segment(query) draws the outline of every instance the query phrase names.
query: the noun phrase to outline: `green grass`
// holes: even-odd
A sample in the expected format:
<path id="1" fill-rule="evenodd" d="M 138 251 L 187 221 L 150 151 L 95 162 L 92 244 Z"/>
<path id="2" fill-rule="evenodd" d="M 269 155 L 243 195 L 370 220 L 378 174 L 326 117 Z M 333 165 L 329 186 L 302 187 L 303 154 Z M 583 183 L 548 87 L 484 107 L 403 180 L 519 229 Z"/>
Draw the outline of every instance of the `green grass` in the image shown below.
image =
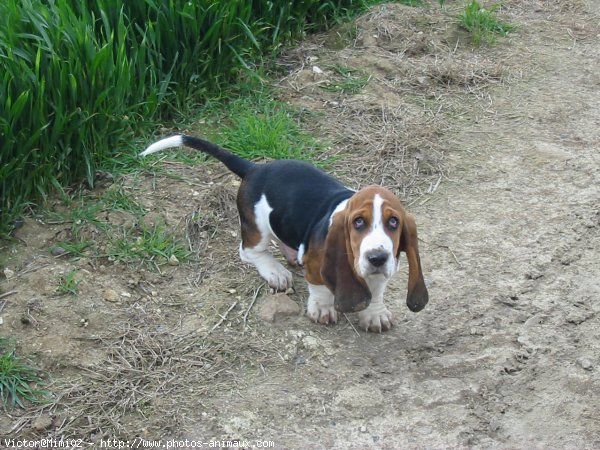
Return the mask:
<path id="1" fill-rule="evenodd" d="M 399 3 L 404 5 L 416 7 L 417 6 L 423 6 L 424 4 L 423 0 L 399 0 Z"/>
<path id="2" fill-rule="evenodd" d="M 237 154 L 248 159 L 266 158 L 271 159 L 311 159 L 319 146 L 313 136 L 301 130 L 299 112 L 263 94 L 257 96 L 243 97 L 230 103 L 225 109 L 227 117 L 220 125 L 216 138 L 219 143 Z"/>
<path id="3" fill-rule="evenodd" d="M 71 231 L 74 236 L 78 235 L 81 228 L 86 225 L 90 224 L 101 230 L 107 230 L 108 226 L 105 222 L 99 219 L 98 216 L 101 212 L 106 210 L 105 205 L 99 201 L 94 201 L 78 192 L 73 197 L 67 196 L 62 196 L 62 206 L 59 211 L 53 210 L 54 211 L 47 210 L 43 212 L 43 219 L 46 223 L 53 224 L 71 223 Z"/>
<path id="4" fill-rule="evenodd" d="M 78 271 L 74 269 L 70 271 L 61 278 L 59 284 L 57 288 L 57 293 L 60 295 L 68 295 L 76 297 L 78 293 L 78 287 L 81 281 L 76 279 Z"/>
<path id="5" fill-rule="evenodd" d="M 87 248 L 91 246 L 91 241 L 80 241 L 78 242 L 59 242 L 52 247 L 51 246 L 51 250 L 56 247 L 60 248 L 69 255 L 77 257 L 81 257 L 84 256 L 84 252 Z"/>
<path id="6" fill-rule="evenodd" d="M 153 267 L 168 263 L 174 256 L 178 262 L 182 262 L 186 261 L 190 254 L 182 244 L 170 233 L 163 226 L 157 225 L 153 227 L 142 226 L 139 230 L 132 229 L 128 230 L 121 230 L 122 235 L 113 239 L 109 246 L 108 254 L 109 260 L 118 261 L 127 264 L 142 263 Z"/>
<path id="7" fill-rule="evenodd" d="M 256 77 L 256 68 L 277 52 L 280 47 L 302 36 L 306 31 L 325 28 L 354 12 L 364 10 L 370 2 L 366 0 L 346 0 L 273 2 L 269 0 L 257 0 L 252 2 L 201 0 L 143 0 L 132 2 L 121 0 L 3 0 L 0 4 L 0 135 L 2 142 L 0 157 L 0 234 L 10 232 L 12 221 L 20 215 L 26 205 L 40 205 L 54 189 L 84 180 L 93 187 L 97 169 L 116 156 L 133 155 L 136 137 L 196 110 L 208 98 L 228 90 L 232 83 L 243 83 Z"/>
<path id="8" fill-rule="evenodd" d="M 36 403 L 41 403 L 45 402 L 49 394 L 48 392 L 38 388 L 44 384 L 42 379 L 38 370 L 27 364 L 22 358 L 17 356 L 14 348 L 9 348 L 8 339 L 2 338 L 0 341 L 0 397 L 4 408 L 25 407 L 27 402 Z"/>
<path id="9" fill-rule="evenodd" d="M 59 211 L 46 211 L 43 216 L 47 223 L 71 223 L 69 240 L 55 243 L 51 248 L 51 252 L 55 246 L 62 249 L 70 256 L 78 257 L 107 258 L 111 261 L 116 261 L 128 264 L 141 263 L 154 268 L 168 262 L 173 255 L 180 263 L 186 261 L 190 254 L 182 243 L 162 225 L 148 226 L 144 224 L 145 208 L 134 200 L 118 182 L 101 195 L 83 195 L 80 191 L 71 197 L 65 194 Z M 78 288 L 77 271 L 73 270 L 61 278 L 57 289 L 58 294 L 76 296 Z M 103 214 L 113 211 L 123 211 L 131 214 L 129 224 L 113 224 L 101 218 Z M 93 233 L 93 242 L 89 237 L 89 232 Z M 87 226 L 92 225 L 91 229 Z"/>
<path id="10" fill-rule="evenodd" d="M 321 88 L 330 92 L 345 94 L 357 94 L 367 85 L 371 77 L 369 75 L 358 69 L 341 65 L 331 65 L 326 68 L 332 69 L 340 78 L 332 80 L 327 84 L 321 85 Z"/>
<path id="11" fill-rule="evenodd" d="M 131 196 L 127 195 L 123 188 L 117 184 L 115 184 L 101 197 L 100 201 L 102 204 L 104 210 L 119 210 L 131 213 L 132 214 L 137 217 L 143 216 L 146 212 L 144 207 L 131 198 Z"/>
<path id="12" fill-rule="evenodd" d="M 465 5 L 464 11 L 458 16 L 459 25 L 470 33 L 474 44 L 479 45 L 483 42 L 490 44 L 494 43 L 497 35 L 503 36 L 507 36 L 510 31 L 514 29 L 514 25 L 499 20 L 495 17 L 495 13 L 500 5 L 498 4 L 493 5 L 486 9 L 481 6 L 476 0 L 473 0 Z"/>

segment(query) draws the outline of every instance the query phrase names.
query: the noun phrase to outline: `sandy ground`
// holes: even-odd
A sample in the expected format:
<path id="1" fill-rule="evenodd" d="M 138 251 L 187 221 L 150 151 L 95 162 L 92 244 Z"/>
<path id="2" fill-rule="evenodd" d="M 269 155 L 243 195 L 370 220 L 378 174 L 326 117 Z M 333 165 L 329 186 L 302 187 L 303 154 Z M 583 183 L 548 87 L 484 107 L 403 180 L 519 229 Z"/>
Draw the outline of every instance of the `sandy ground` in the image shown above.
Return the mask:
<path id="1" fill-rule="evenodd" d="M 172 228 L 184 234 L 186 219 L 196 210 L 207 214 L 200 232 L 199 262 L 156 270 L 97 262 L 92 258 L 51 258 L 46 249 L 65 232 L 65 225 L 45 225 L 31 219 L 19 233 L 20 243 L 6 246 L 7 267 L 15 274 L 1 285 L 3 292 L 18 292 L 5 298 L 0 334 L 16 336 L 19 350 L 52 375 L 53 404 L 14 412 L 0 419 L 0 433 L 15 437 L 72 436 L 95 442 L 102 438 L 169 439 L 272 441 L 275 448 L 401 448 L 600 449 L 600 199 L 600 4 L 583 1 L 507 1 L 500 13 L 519 28 L 490 47 L 473 48 L 454 22 L 456 5 L 451 1 L 446 11 L 385 5 L 360 18 L 351 33 L 343 29 L 315 38 L 281 60 L 286 72 L 277 87 L 283 99 L 314 112 L 313 132 L 333 141 L 330 154 L 344 158 L 330 168 L 353 187 L 378 181 L 396 190 L 418 220 L 421 256 L 431 303 L 417 315 L 405 309 L 406 266 L 391 284 L 385 299 L 396 318 L 396 327 L 382 335 L 357 331 L 355 316 L 335 326 L 314 325 L 303 314 L 266 323 L 256 316 L 266 292 L 258 275 L 238 261 L 234 180 L 217 164 L 202 168 L 171 164 L 184 181 L 166 177 L 129 177 L 119 182 L 137 199 Z M 335 78 L 330 63 L 359 68 L 372 76 L 362 91 L 353 94 L 325 91 L 319 87 Z M 76 268 L 83 278 L 78 299 L 53 296 L 57 275 Z M 299 272 L 291 298 L 305 309 L 306 289 Z M 114 213 L 106 221 L 123 225 L 131 218 Z M 313 66 L 325 68 L 323 75 L 314 73 Z"/>

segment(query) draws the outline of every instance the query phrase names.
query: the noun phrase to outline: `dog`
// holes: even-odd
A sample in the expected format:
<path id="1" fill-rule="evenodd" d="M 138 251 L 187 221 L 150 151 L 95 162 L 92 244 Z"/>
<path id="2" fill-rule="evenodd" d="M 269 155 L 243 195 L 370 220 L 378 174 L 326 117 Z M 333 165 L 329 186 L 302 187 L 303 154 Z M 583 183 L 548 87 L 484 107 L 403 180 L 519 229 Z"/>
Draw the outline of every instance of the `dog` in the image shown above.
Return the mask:
<path id="1" fill-rule="evenodd" d="M 287 261 L 303 266 L 309 293 L 307 315 L 315 322 L 323 324 L 337 323 L 339 313 L 358 312 L 360 328 L 374 332 L 388 331 L 393 325 L 393 318 L 383 301 L 384 292 L 389 281 L 399 268 L 401 251 L 405 253 L 409 264 L 407 307 L 414 312 L 422 310 L 428 302 L 428 292 L 423 278 L 418 247 L 417 230 L 414 217 L 406 212 L 398 198 L 390 191 L 380 186 L 372 185 L 356 191 L 346 187 L 334 178 L 306 162 L 291 160 L 277 160 L 266 163 L 255 163 L 238 156 L 209 141 L 185 135 L 177 135 L 155 142 L 139 155 L 144 156 L 169 148 L 185 146 L 201 151 L 216 158 L 241 179 L 237 200 L 241 230 L 240 256 L 242 261 L 253 264 L 272 289 L 285 291 L 293 285 L 292 273 L 275 259 L 268 250 L 269 243 L 275 239 Z"/>

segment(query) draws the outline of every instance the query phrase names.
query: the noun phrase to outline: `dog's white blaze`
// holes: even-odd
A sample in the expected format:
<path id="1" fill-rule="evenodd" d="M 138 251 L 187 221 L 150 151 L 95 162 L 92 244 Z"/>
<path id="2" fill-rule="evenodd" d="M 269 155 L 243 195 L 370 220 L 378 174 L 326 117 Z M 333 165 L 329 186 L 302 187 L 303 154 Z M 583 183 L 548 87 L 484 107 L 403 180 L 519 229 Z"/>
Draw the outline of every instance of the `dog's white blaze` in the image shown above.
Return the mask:
<path id="1" fill-rule="evenodd" d="M 385 232 L 385 226 L 383 222 L 383 218 L 382 209 L 384 200 L 379 194 L 375 194 L 373 201 L 373 220 L 370 231 L 363 239 L 360 246 L 359 272 L 363 277 L 368 276 L 370 269 L 370 264 L 367 258 L 367 252 L 374 250 L 381 250 L 388 253 L 388 259 L 384 266 L 384 276 L 389 277 L 394 273 L 395 263 L 393 256 L 393 241 Z"/>
<path id="2" fill-rule="evenodd" d="M 163 139 L 150 145 L 147 149 L 140 153 L 139 156 L 146 156 L 160 151 L 168 148 L 179 147 L 183 145 L 183 139 L 181 135 L 176 135 L 178 136 L 174 136 L 167 138 Z"/>

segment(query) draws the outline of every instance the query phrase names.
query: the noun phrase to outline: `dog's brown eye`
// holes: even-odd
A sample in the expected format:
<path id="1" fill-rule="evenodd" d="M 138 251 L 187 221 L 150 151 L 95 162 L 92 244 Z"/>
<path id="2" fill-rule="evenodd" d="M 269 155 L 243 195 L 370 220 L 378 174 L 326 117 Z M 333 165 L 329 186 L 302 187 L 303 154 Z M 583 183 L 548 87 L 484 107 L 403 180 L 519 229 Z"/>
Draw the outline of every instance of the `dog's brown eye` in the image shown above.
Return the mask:
<path id="1" fill-rule="evenodd" d="M 355 229 L 359 230 L 364 228 L 365 226 L 365 222 L 363 218 L 361 217 L 357 217 L 359 218 L 354 219 L 353 224 Z"/>
<path id="2" fill-rule="evenodd" d="M 395 217 L 391 217 L 388 221 L 388 226 L 392 229 L 396 230 L 399 226 L 399 220 Z"/>

